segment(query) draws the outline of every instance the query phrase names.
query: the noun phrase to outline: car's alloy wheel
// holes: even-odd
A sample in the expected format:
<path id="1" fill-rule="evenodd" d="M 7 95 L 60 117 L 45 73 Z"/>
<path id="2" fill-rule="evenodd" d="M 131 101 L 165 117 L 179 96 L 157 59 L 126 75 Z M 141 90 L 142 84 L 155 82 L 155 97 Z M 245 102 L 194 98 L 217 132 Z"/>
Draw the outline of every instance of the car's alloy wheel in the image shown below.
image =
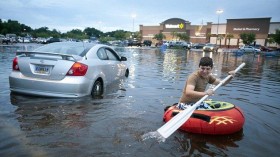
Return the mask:
<path id="1" fill-rule="evenodd" d="M 95 81 L 95 82 L 93 86 L 92 91 L 91 93 L 92 97 L 98 97 L 102 96 L 103 92 L 103 85 L 101 81 L 99 80 Z"/>

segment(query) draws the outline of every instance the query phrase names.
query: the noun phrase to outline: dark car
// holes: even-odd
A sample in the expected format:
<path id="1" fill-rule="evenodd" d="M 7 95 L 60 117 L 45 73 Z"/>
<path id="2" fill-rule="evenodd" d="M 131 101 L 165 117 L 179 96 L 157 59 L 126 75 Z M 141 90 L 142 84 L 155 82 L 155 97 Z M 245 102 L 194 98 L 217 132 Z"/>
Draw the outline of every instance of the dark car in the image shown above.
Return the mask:
<path id="1" fill-rule="evenodd" d="M 50 38 L 46 40 L 46 43 L 49 43 L 60 42 L 60 39 L 58 38 Z"/>
<path id="2" fill-rule="evenodd" d="M 143 43 L 144 46 L 151 46 L 152 42 L 151 40 L 144 40 Z"/>
<path id="3" fill-rule="evenodd" d="M 261 48 L 261 51 L 273 51 L 273 49 L 265 46 L 261 46 L 260 50 Z"/>
<path id="4" fill-rule="evenodd" d="M 192 47 L 192 48 L 197 49 L 201 49 L 206 45 L 202 43 L 197 43 L 199 44 L 194 44 Z"/>
<path id="5" fill-rule="evenodd" d="M 159 41 L 154 45 L 157 47 L 161 46 L 162 44 L 163 46 L 163 41 Z"/>
<path id="6" fill-rule="evenodd" d="M 129 40 L 128 45 L 129 46 L 133 46 L 142 47 L 142 43 L 137 40 Z"/>

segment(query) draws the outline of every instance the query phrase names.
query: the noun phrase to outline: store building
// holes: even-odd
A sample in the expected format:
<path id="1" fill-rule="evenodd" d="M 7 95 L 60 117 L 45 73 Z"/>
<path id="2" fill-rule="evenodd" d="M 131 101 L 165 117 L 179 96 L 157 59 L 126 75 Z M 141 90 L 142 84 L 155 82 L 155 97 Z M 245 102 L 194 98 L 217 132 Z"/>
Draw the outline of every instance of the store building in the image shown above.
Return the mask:
<path id="1" fill-rule="evenodd" d="M 270 17 L 266 18 L 256 18 L 234 19 L 227 19 L 227 23 L 214 24 L 208 21 L 206 25 L 200 24 L 202 25 L 191 25 L 191 22 L 178 18 L 172 18 L 167 20 L 163 22 L 158 26 L 146 26 L 140 25 L 140 33 L 142 37 L 142 41 L 145 40 L 152 40 L 155 44 L 157 41 L 153 39 L 154 35 L 161 33 L 165 35 L 166 39 L 163 40 L 177 40 L 175 33 L 186 33 L 190 38 L 190 42 L 195 43 L 212 43 L 217 44 L 223 46 L 238 47 L 241 45 L 243 45 L 239 35 L 242 33 L 253 33 L 256 35 L 256 39 L 255 44 L 258 44 L 268 46 L 277 46 L 274 44 L 268 44 L 268 38 L 272 35 L 270 34 L 275 34 L 275 30 L 280 28 L 280 22 L 270 22 L 271 18 Z M 228 39 L 228 34 L 234 35 Z"/>
<path id="2" fill-rule="evenodd" d="M 207 42 L 206 36 L 211 30 L 211 23 L 207 23 L 207 25 L 191 25 L 191 23 L 182 19 L 178 18 L 172 18 L 163 22 L 158 26 L 146 26 L 140 25 L 140 33 L 142 37 L 142 40 L 152 40 L 154 44 L 156 42 L 158 42 L 154 39 L 153 38 L 155 34 L 157 34 L 161 33 L 165 35 L 166 39 L 164 39 L 169 41 L 173 40 L 178 40 L 176 37 L 175 33 L 185 33 L 190 37 L 190 41 L 196 43 L 202 43 L 209 42 L 209 39 Z"/>

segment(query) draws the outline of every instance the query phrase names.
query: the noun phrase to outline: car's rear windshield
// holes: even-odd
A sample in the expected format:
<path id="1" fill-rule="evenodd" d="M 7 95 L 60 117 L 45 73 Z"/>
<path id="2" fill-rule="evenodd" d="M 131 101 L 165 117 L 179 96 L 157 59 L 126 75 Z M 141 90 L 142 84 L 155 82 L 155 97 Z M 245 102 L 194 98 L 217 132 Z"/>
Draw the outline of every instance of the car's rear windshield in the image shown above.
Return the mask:
<path id="1" fill-rule="evenodd" d="M 43 46 L 33 50 L 33 51 L 38 52 L 54 53 L 65 54 L 73 55 L 84 56 L 86 53 L 94 44 L 91 44 L 79 42 L 57 42 L 59 43 L 54 43 Z"/>

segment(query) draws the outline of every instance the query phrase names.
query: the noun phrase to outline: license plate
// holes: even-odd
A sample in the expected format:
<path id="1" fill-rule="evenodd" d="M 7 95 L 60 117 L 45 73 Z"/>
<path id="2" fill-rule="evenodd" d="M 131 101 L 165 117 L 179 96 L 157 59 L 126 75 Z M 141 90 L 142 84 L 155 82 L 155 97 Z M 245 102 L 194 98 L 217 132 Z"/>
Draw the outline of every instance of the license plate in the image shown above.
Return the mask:
<path id="1" fill-rule="evenodd" d="M 50 67 L 48 66 L 42 66 L 36 65 L 35 68 L 35 73 L 42 74 L 49 74 L 50 72 Z"/>

